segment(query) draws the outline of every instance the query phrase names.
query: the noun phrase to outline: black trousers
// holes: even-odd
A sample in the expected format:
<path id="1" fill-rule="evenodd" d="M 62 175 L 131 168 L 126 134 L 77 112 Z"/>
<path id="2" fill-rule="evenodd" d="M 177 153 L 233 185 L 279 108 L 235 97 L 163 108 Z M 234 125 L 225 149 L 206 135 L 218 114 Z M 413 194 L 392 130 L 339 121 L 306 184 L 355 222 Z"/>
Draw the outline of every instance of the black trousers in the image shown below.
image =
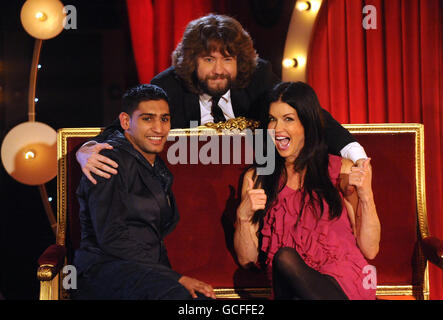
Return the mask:
<path id="1" fill-rule="evenodd" d="M 90 268 L 87 272 L 79 275 L 77 281 L 77 289 L 70 289 L 71 298 L 77 300 L 184 300 L 193 299 L 187 289 L 178 282 L 174 277 L 170 277 L 152 267 L 133 262 L 131 261 L 117 261 L 107 262 Z M 210 299 L 199 293 L 197 299 Z"/>

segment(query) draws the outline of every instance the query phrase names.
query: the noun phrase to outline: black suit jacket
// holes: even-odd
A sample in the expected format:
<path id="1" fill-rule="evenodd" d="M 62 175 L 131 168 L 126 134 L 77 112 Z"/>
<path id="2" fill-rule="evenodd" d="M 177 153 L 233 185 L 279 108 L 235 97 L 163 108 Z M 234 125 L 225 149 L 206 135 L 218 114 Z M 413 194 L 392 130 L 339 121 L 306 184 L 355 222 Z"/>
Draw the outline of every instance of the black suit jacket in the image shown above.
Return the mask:
<path id="1" fill-rule="evenodd" d="M 113 146 L 114 150 L 103 150 L 102 154 L 117 162 L 119 166 L 117 175 L 111 175 L 111 179 L 106 179 L 96 176 L 97 184 L 93 184 L 83 175 L 77 193 L 80 206 L 81 240 L 80 249 L 76 251 L 74 262 L 79 273 L 87 272 L 91 267 L 113 260 L 122 260 L 143 264 L 177 280 L 181 276 L 171 269 L 163 239 L 169 233 L 174 229 L 179 219 L 179 216 L 170 187 L 172 183 L 172 176 L 160 158 L 156 157 L 156 171 L 143 156 L 137 151 L 132 146 L 120 132 L 116 131 L 105 141 Z M 158 175 L 167 176 L 161 180 Z"/>

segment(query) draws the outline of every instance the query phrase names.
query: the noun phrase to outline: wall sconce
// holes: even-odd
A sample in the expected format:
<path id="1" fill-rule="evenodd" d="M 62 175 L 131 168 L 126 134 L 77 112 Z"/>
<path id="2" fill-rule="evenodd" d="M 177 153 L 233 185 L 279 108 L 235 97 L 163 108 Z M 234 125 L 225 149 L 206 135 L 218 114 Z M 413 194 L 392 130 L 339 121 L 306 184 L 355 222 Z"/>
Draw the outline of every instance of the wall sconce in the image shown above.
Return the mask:
<path id="1" fill-rule="evenodd" d="M 285 58 L 282 62 L 283 67 L 287 69 L 294 68 L 301 68 L 305 66 L 306 64 L 306 59 L 304 56 L 300 55 L 299 56 L 292 58 Z"/>
<path id="2" fill-rule="evenodd" d="M 283 57 L 287 57 L 282 62 L 283 67 L 282 72 L 282 81 L 299 81 L 306 82 L 306 78 L 307 62 L 309 51 L 311 36 L 319 10 L 322 4 L 322 0 L 315 0 L 305 1 L 297 0 L 293 8 L 291 20 L 288 30 Z"/>
<path id="3" fill-rule="evenodd" d="M 20 16 L 22 24 L 27 33 L 35 38 L 44 40 L 52 38 L 58 35 L 63 29 L 63 22 L 65 15 L 63 11 L 64 7 L 60 1 L 56 0 L 27 0 L 22 7 Z"/>
<path id="4" fill-rule="evenodd" d="M 53 179 L 57 173 L 57 158 L 56 131 L 44 123 L 32 121 L 28 121 L 18 125 L 9 131 L 2 142 L 1 149 L 1 157 L 3 165 L 7 173 L 13 178 L 19 182 L 27 185 L 38 186 L 45 211 L 54 234 L 56 234 L 56 220 L 48 199 L 45 183 Z"/>
<path id="5" fill-rule="evenodd" d="M 11 177 L 20 182 L 27 185 L 40 185 L 49 181 L 55 177 L 57 173 L 57 162 L 56 131 L 49 126 L 40 122 L 31 122 L 27 121 L 18 125 L 8 132 L 2 144 L 1 151 L 1 157 L 5 169 Z"/>
<path id="6" fill-rule="evenodd" d="M 282 62 L 283 67 L 286 68 L 296 68 L 298 66 L 298 62 L 296 58 L 285 58 Z"/>
<path id="7" fill-rule="evenodd" d="M 304 11 L 309 11 L 311 8 L 311 3 L 308 1 L 297 1 L 296 5 L 296 9 L 301 12 Z"/>
<path id="8" fill-rule="evenodd" d="M 43 40 L 55 37 L 63 30 L 65 17 L 64 6 L 59 0 L 27 0 L 23 5 L 20 16 L 22 24 L 27 33 L 36 38 L 35 42 L 30 74 L 28 97 L 28 121 L 20 124 L 15 127 L 6 135 L 1 147 L 1 159 L 6 170 L 11 177 L 24 184 L 38 186 L 44 207 L 53 232 L 56 234 L 56 223 L 55 216 L 49 203 L 45 183 L 53 179 L 57 173 L 57 162 L 56 131 L 46 124 L 35 121 L 35 103 L 39 100 L 35 98 L 37 75 L 39 67 L 39 58 Z"/>

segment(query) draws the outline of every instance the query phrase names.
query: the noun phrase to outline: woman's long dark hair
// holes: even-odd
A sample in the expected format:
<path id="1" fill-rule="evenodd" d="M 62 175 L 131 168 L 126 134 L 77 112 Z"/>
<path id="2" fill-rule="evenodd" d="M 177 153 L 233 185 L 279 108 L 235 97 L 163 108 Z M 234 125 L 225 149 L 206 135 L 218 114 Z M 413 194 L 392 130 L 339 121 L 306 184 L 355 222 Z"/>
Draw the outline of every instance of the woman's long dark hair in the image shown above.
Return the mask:
<path id="1" fill-rule="evenodd" d="M 331 181 L 328 170 L 329 159 L 326 142 L 324 134 L 324 128 L 321 108 L 317 96 L 312 88 L 307 84 L 300 82 L 282 82 L 274 87 L 269 96 L 269 105 L 274 102 L 280 101 L 286 103 L 295 109 L 300 121 L 304 128 L 304 134 L 305 138 L 304 145 L 298 156 L 290 169 L 302 174 L 305 169 L 305 176 L 301 187 L 302 193 L 302 201 L 303 205 L 301 211 L 303 211 L 304 205 L 310 205 L 315 209 L 315 203 L 319 203 L 320 211 L 316 219 L 320 219 L 324 209 L 323 200 L 325 200 L 329 207 L 329 218 L 331 220 L 340 216 L 343 208 L 342 201 L 338 191 L 334 186 Z M 265 213 L 270 209 L 276 200 L 279 192 L 283 189 L 287 182 L 287 173 L 285 163 L 285 159 L 280 156 L 276 149 L 275 154 L 275 169 L 273 173 L 269 175 L 258 175 L 255 185 L 259 185 L 265 190 L 267 197 L 267 202 L 264 210 L 257 211 L 253 218 L 254 223 L 261 222 Z M 263 129 L 267 129 L 269 121 L 269 106 L 263 122 Z M 305 203 L 306 196 L 308 196 L 309 201 Z M 299 213 L 298 221 L 303 213 Z"/>

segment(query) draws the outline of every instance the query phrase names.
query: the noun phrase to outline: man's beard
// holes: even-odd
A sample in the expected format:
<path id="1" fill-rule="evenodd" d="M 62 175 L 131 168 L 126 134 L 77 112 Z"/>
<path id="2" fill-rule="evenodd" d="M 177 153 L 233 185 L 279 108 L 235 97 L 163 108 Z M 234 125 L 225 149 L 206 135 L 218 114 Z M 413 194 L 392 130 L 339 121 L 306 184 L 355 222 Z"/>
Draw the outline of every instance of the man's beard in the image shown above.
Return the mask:
<path id="1" fill-rule="evenodd" d="M 213 97 L 220 97 L 224 95 L 228 90 L 230 90 L 232 82 L 231 76 L 228 74 L 222 74 L 224 75 L 207 76 L 203 79 L 198 79 L 198 85 L 201 90 L 205 93 L 208 94 Z M 209 80 L 215 80 L 218 79 L 227 79 L 226 85 L 224 87 L 214 88 L 210 88 L 208 85 Z"/>

